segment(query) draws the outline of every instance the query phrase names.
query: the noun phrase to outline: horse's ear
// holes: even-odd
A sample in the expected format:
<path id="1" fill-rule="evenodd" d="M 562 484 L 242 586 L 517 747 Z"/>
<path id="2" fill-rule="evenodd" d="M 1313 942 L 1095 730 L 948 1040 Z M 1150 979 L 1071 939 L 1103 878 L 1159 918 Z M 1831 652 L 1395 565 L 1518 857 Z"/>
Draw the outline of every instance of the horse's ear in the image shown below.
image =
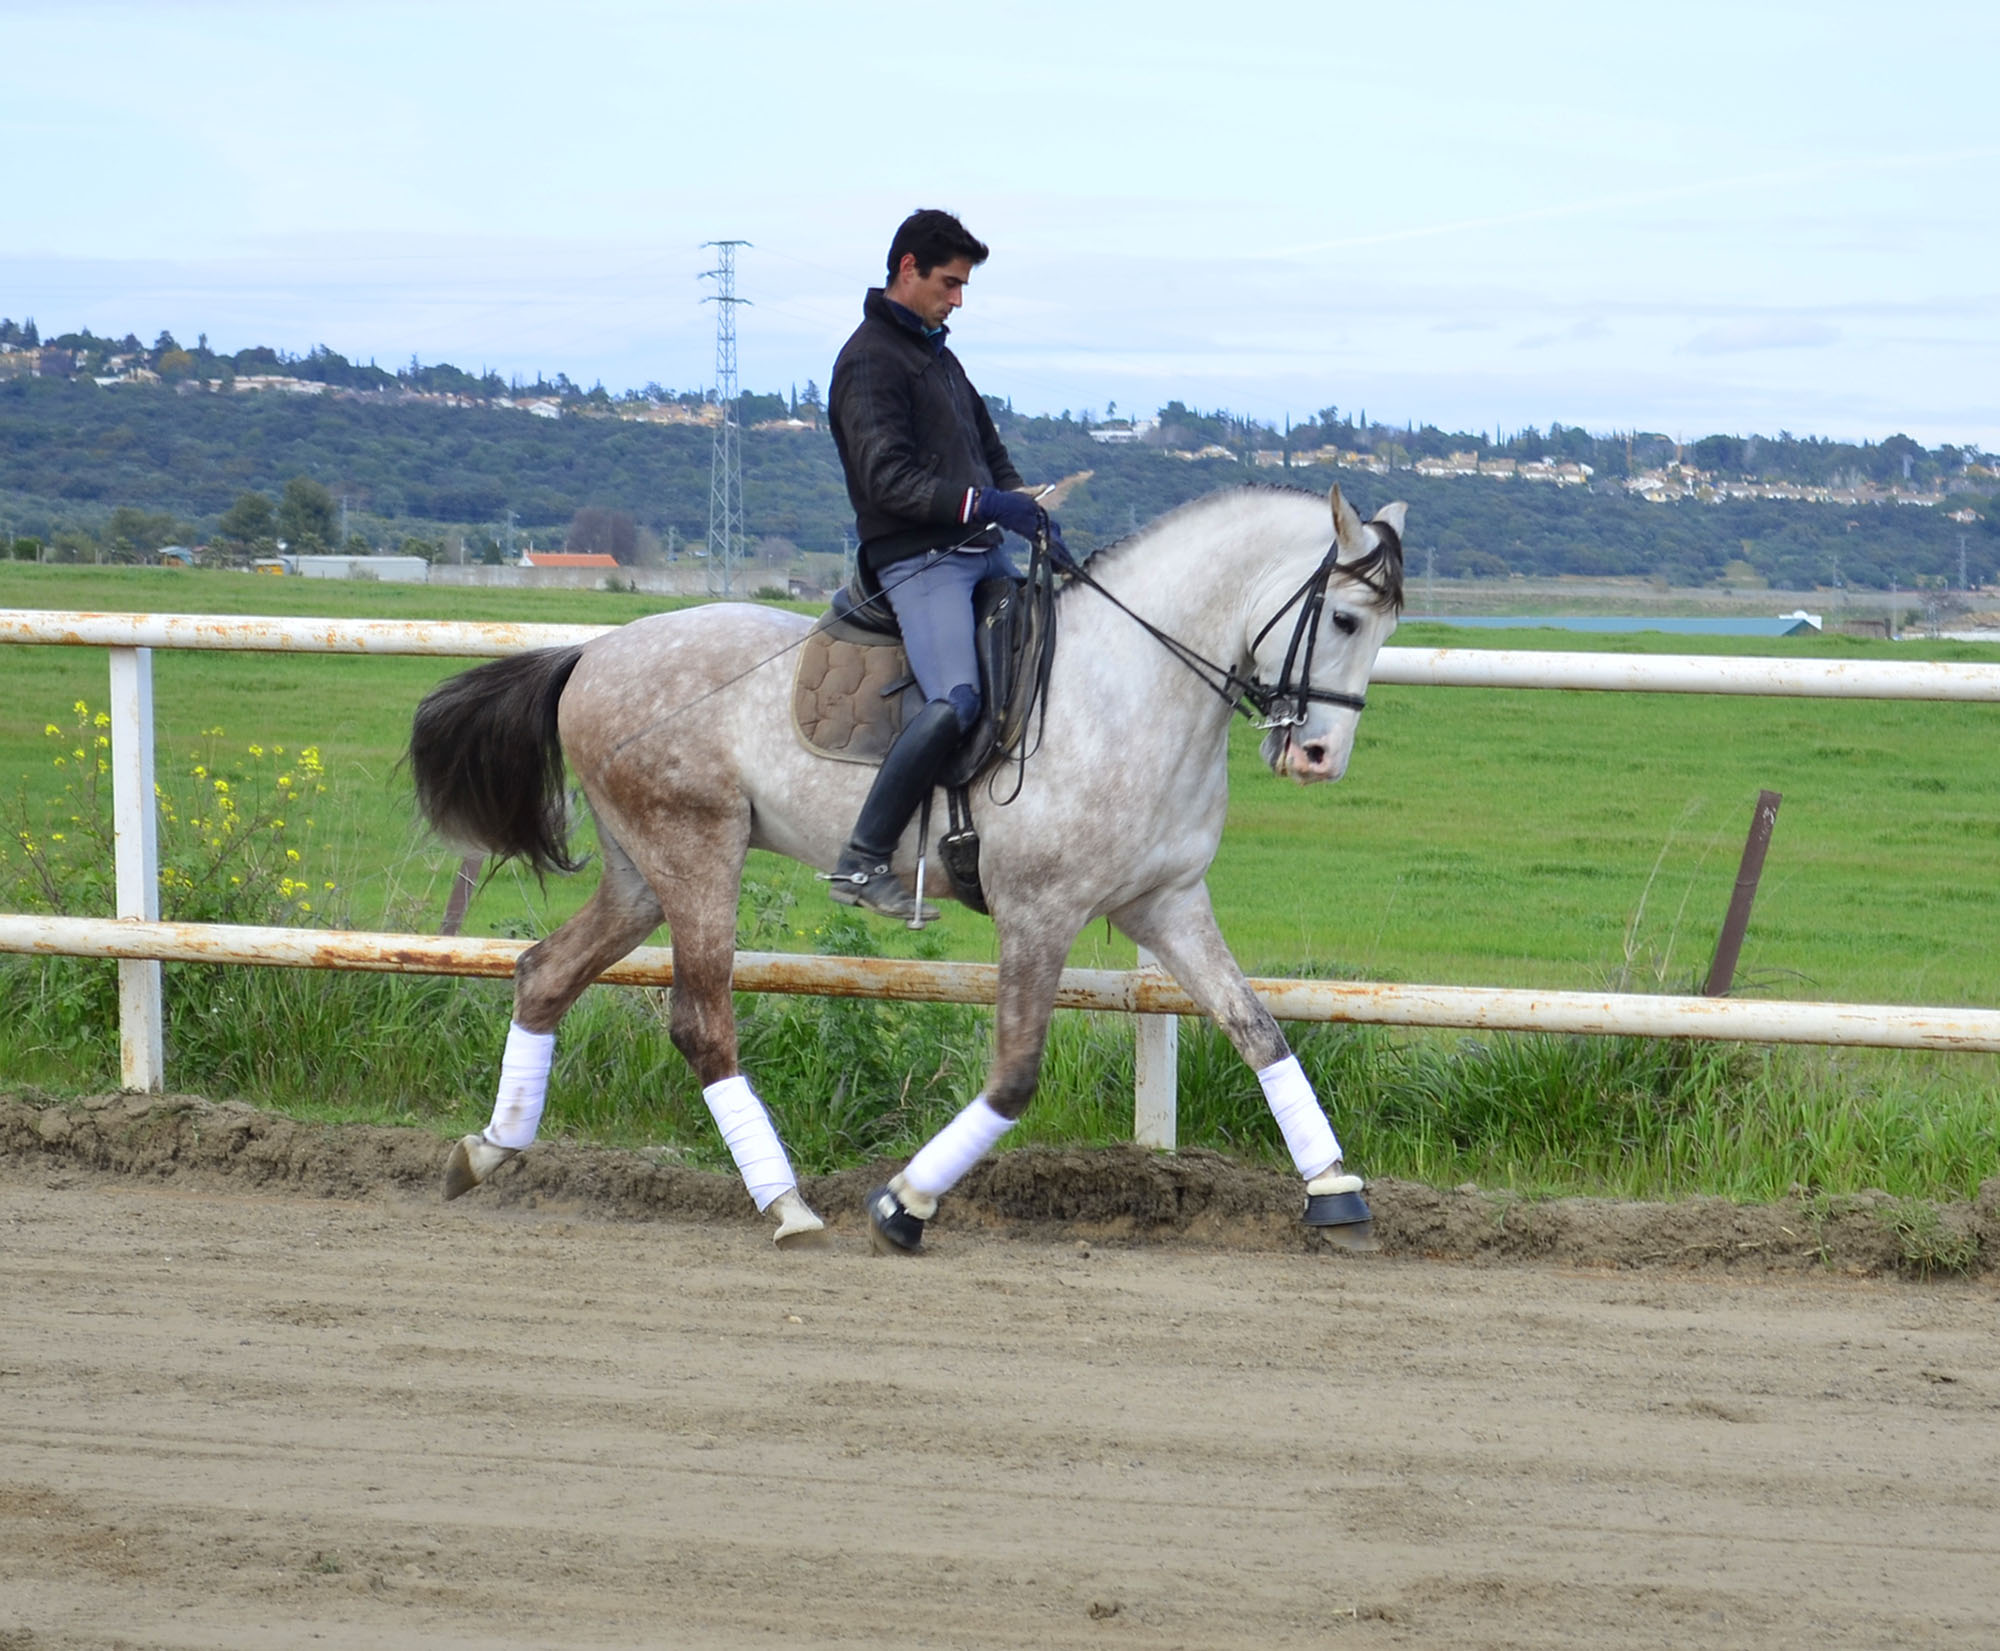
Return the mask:
<path id="1" fill-rule="evenodd" d="M 1330 491 L 1330 500 L 1334 522 L 1336 542 L 1340 549 L 1352 555 L 1364 554 L 1368 547 L 1362 532 L 1362 522 L 1354 508 L 1345 500 L 1339 485 L 1335 482 Z"/>
<path id="2" fill-rule="evenodd" d="M 1400 541 L 1403 535 L 1405 519 L 1408 506 L 1405 501 L 1396 501 L 1385 505 L 1375 513 L 1373 520 L 1387 525 Z"/>

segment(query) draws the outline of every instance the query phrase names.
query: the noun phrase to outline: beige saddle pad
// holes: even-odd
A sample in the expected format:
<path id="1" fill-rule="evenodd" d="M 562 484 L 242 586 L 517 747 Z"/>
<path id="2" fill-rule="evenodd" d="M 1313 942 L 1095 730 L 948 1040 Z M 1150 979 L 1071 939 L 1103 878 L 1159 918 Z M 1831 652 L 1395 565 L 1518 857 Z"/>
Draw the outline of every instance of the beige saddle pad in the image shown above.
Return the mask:
<path id="1" fill-rule="evenodd" d="M 879 766 L 903 725 L 907 699 L 916 692 L 903 646 L 890 640 L 865 645 L 842 639 L 836 632 L 816 628 L 799 650 L 793 681 L 792 712 L 796 734 L 808 750 L 832 759 Z"/>

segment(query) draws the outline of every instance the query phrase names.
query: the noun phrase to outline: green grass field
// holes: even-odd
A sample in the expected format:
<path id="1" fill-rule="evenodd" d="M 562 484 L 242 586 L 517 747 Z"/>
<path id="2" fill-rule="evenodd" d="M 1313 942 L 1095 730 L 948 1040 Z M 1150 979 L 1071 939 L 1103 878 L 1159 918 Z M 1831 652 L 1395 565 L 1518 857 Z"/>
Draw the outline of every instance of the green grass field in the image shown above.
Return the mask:
<path id="1" fill-rule="evenodd" d="M 1299 788 L 1274 780 L 1257 761 L 1251 731 L 1239 723 L 1233 748 L 1231 821 L 1211 882 L 1226 933 L 1252 971 L 1529 986 L 1680 985 L 1705 970 L 1759 787 L 1785 796 L 1740 970 L 1747 985 L 1785 997 L 2000 1004 L 2000 706 L 1376 687 L 1349 776 L 1335 787 Z M 161 770 L 251 745 L 319 748 L 337 786 L 321 837 L 340 848 L 356 922 L 375 922 L 404 895 L 440 906 L 455 858 L 424 838 L 396 765 L 416 700 L 466 661 L 158 652 L 154 662 Z M 0 567 L 0 606 L 614 623 L 673 603 L 613 593 L 460 590 L 141 569 Z M 74 700 L 103 707 L 107 670 L 101 649 L 13 647 L 0 652 L 0 786 L 47 797 L 59 789 L 47 724 L 67 725 Z M 1898 658 L 1990 658 L 1977 645 L 1586 637 L 1482 632 L 1481 645 Z M 472 932 L 509 932 L 559 921 L 588 894 L 589 872 L 547 888 L 504 873 L 474 901 Z M 990 956 L 989 925 L 954 910 L 946 941 L 950 955 Z M 752 879 L 812 895 L 787 867 L 761 857 Z M 1406 625 L 1397 643 L 1464 645 L 1465 633 Z"/>
<path id="2" fill-rule="evenodd" d="M 1231 823 L 1210 881 L 1224 930 L 1249 971 L 1510 986 L 1686 990 L 1705 973 L 1759 788 L 1784 797 L 1739 971 L 1739 989 L 1790 998 L 1993 1006 L 2000 1001 L 2000 706 L 1379 687 L 1373 691 L 1348 779 L 1305 790 L 1272 779 L 1242 724 L 1233 743 Z M 416 700 L 461 661 L 161 653 L 154 660 L 161 771 L 203 766 L 256 780 L 248 746 L 320 749 L 329 778 L 308 846 L 352 923 L 435 928 L 457 857 L 423 837 L 396 766 Z M 456 590 L 144 569 L 0 567 L 0 607 L 618 622 L 673 603 L 613 593 Z M 73 701 L 103 706 L 107 671 L 101 650 L 19 646 L 0 651 L 0 781 L 32 814 L 62 790 L 48 724 L 68 729 Z M 1785 1083 L 1872 1096 L 1907 1111 L 1961 1106 L 1973 1136 L 1953 1179 L 1991 1161 L 1987 1058 L 1799 1054 Z M 751 868 L 744 944 L 805 949 L 836 942 L 990 958 L 991 926 L 956 909 L 926 938 L 878 923 L 862 939 L 827 926 L 827 903 L 804 871 L 760 856 Z M 1408 625 L 1398 644 L 1941 659 L 1992 658 L 1978 645 L 1479 632 Z M 467 932 L 544 933 L 587 897 L 590 873 L 548 885 L 504 871 L 476 897 Z M 1131 951 L 1099 925 L 1078 940 L 1077 962 L 1123 963 Z M 1447 1150 L 1428 1166 L 1441 1175 L 1464 1163 Z M 1564 1175 L 1558 1152 L 1527 1179 Z M 1425 1046 L 1448 1054 L 1460 1041 L 1433 1036 Z M 958 1061 L 976 1083 L 976 1056 Z"/>

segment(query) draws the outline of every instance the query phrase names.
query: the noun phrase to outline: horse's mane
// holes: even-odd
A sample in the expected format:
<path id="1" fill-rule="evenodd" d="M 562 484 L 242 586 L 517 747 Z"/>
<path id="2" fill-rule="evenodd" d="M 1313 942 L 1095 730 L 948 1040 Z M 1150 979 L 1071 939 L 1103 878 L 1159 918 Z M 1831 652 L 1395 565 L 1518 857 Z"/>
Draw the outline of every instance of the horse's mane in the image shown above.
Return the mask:
<path id="1" fill-rule="evenodd" d="M 1325 496 L 1302 488 L 1264 483 L 1247 483 L 1198 497 L 1177 506 L 1141 528 L 1098 549 L 1089 560 L 1093 569 L 1117 562 L 1137 542 L 1184 517 L 1250 500 L 1309 500 L 1325 507 Z M 1386 521 L 1366 522 L 1376 533 L 1376 544 L 1359 559 L 1337 564 L 1340 575 L 1360 582 L 1373 592 L 1375 605 L 1400 613 L 1404 602 L 1404 569 L 1401 537 Z"/>

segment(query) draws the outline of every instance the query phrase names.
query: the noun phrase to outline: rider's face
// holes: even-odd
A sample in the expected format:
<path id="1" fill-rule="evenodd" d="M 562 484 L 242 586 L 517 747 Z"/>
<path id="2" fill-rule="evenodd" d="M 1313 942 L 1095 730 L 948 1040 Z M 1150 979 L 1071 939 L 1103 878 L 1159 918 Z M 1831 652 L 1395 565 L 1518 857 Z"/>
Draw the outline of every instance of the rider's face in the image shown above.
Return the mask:
<path id="1" fill-rule="evenodd" d="M 906 253 L 887 292 L 888 297 L 911 311 L 928 327 L 940 327 L 963 301 L 963 290 L 970 276 L 972 267 L 969 259 L 961 258 L 937 265 L 927 275 L 919 273 L 914 255 Z"/>

